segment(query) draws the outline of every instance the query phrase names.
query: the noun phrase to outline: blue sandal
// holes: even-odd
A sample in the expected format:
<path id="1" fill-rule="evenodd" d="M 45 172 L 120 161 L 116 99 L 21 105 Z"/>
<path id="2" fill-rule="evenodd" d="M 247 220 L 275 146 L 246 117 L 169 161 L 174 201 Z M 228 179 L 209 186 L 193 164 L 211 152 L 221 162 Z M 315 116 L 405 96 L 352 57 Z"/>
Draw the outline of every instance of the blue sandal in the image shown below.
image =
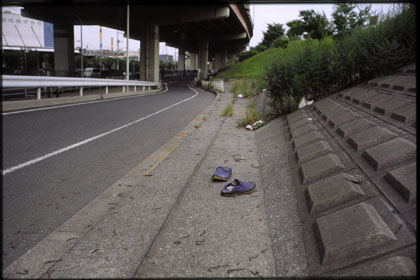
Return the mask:
<path id="1" fill-rule="evenodd" d="M 255 191 L 256 184 L 253 182 L 243 182 L 235 178 L 232 182 L 227 185 L 222 189 L 221 194 L 223 196 L 234 196 L 243 194 L 247 194 L 251 193 Z"/>
<path id="2" fill-rule="evenodd" d="M 212 179 L 215 181 L 228 181 L 231 176 L 232 172 L 232 168 L 226 168 L 219 166 L 216 169 L 215 173 L 212 175 Z"/>

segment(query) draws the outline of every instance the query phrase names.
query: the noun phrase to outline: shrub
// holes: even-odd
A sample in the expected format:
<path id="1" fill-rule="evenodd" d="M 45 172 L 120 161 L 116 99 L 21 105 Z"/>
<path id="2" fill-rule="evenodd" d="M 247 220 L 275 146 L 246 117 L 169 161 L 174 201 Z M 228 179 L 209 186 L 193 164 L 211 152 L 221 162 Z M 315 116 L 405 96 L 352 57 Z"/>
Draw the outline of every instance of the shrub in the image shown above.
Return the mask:
<path id="1" fill-rule="evenodd" d="M 379 24 L 356 29 L 349 35 L 337 41 L 327 38 L 320 40 L 291 41 L 286 49 L 278 49 L 277 55 L 273 61 L 267 65 L 263 76 L 276 110 L 283 113 L 296 111 L 298 101 L 307 94 L 311 94 L 316 101 L 345 88 L 350 87 L 374 77 L 391 73 L 401 67 L 414 61 L 416 57 L 416 43 L 415 10 L 414 5 L 403 4 L 380 20 Z"/>

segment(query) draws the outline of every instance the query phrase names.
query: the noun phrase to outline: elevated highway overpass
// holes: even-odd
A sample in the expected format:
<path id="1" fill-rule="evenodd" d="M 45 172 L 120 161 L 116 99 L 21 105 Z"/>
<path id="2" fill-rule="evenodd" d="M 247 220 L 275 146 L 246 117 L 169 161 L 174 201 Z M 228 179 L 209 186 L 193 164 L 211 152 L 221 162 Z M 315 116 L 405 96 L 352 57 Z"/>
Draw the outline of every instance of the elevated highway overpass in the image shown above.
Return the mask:
<path id="1" fill-rule="evenodd" d="M 99 25 L 128 32 L 128 38 L 140 40 L 140 80 L 159 82 L 159 42 L 164 42 L 168 45 L 179 49 L 179 59 L 178 70 L 183 70 L 185 66 L 184 58 L 186 50 L 190 53 L 191 65 L 191 70 L 198 70 L 201 79 L 207 79 L 207 62 L 214 59 L 215 71 L 225 66 L 229 55 L 233 62 L 237 53 L 245 49 L 253 34 L 253 25 L 249 11 L 249 4 L 185 5 L 148 5 L 107 2 L 100 4 L 88 1 L 83 4 L 55 5 L 23 2 L 22 16 L 54 23 L 54 58 L 56 75 L 61 76 L 74 72 L 75 67 L 73 51 L 74 42 L 73 25 Z"/>

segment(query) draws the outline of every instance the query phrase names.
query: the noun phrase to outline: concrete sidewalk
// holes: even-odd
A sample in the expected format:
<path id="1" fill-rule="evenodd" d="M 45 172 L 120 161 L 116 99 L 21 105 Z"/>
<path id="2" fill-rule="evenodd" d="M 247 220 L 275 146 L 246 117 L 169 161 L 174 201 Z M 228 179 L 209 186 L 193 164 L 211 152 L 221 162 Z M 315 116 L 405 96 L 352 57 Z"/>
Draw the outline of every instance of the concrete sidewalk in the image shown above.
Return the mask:
<path id="1" fill-rule="evenodd" d="M 247 100 L 238 98 L 234 104 L 234 117 L 222 117 L 221 113 L 233 100 L 233 93 L 223 93 L 218 95 L 212 104 L 192 121 L 185 129 L 123 177 L 75 215 L 15 262 L 3 271 L 6 278 L 127 278 L 174 277 L 262 277 L 275 276 L 275 267 L 264 201 L 264 186 L 260 173 L 255 132 L 236 127 L 237 121 L 244 116 Z M 255 182 L 257 191 L 251 194 L 234 197 L 224 197 L 219 194 L 225 183 L 212 182 L 211 176 L 218 165 L 233 167 L 232 179 Z M 303 247 L 285 248 L 283 266 L 295 268 L 282 275 L 299 275 L 305 265 Z M 286 240 L 293 239 L 294 233 L 287 229 Z"/>

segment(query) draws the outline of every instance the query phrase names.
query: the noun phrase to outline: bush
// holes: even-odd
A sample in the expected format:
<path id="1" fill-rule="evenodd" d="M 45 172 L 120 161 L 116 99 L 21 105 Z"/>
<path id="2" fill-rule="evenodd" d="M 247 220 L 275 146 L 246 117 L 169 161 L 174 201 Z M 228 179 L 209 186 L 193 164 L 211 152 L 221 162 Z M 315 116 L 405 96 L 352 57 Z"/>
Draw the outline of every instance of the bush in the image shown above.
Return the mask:
<path id="1" fill-rule="evenodd" d="M 400 6 L 382 19 L 378 25 L 356 29 L 349 35 L 338 41 L 333 41 L 331 37 L 320 40 L 293 41 L 289 43 L 287 49 L 279 49 L 276 57 L 266 68 L 263 76 L 271 97 L 278 112 L 287 113 L 297 109 L 296 105 L 303 96 L 311 94 L 316 101 L 339 91 L 375 77 L 392 73 L 399 68 L 413 62 L 416 57 L 416 43 L 415 10 L 414 5 L 400 5 Z"/>

